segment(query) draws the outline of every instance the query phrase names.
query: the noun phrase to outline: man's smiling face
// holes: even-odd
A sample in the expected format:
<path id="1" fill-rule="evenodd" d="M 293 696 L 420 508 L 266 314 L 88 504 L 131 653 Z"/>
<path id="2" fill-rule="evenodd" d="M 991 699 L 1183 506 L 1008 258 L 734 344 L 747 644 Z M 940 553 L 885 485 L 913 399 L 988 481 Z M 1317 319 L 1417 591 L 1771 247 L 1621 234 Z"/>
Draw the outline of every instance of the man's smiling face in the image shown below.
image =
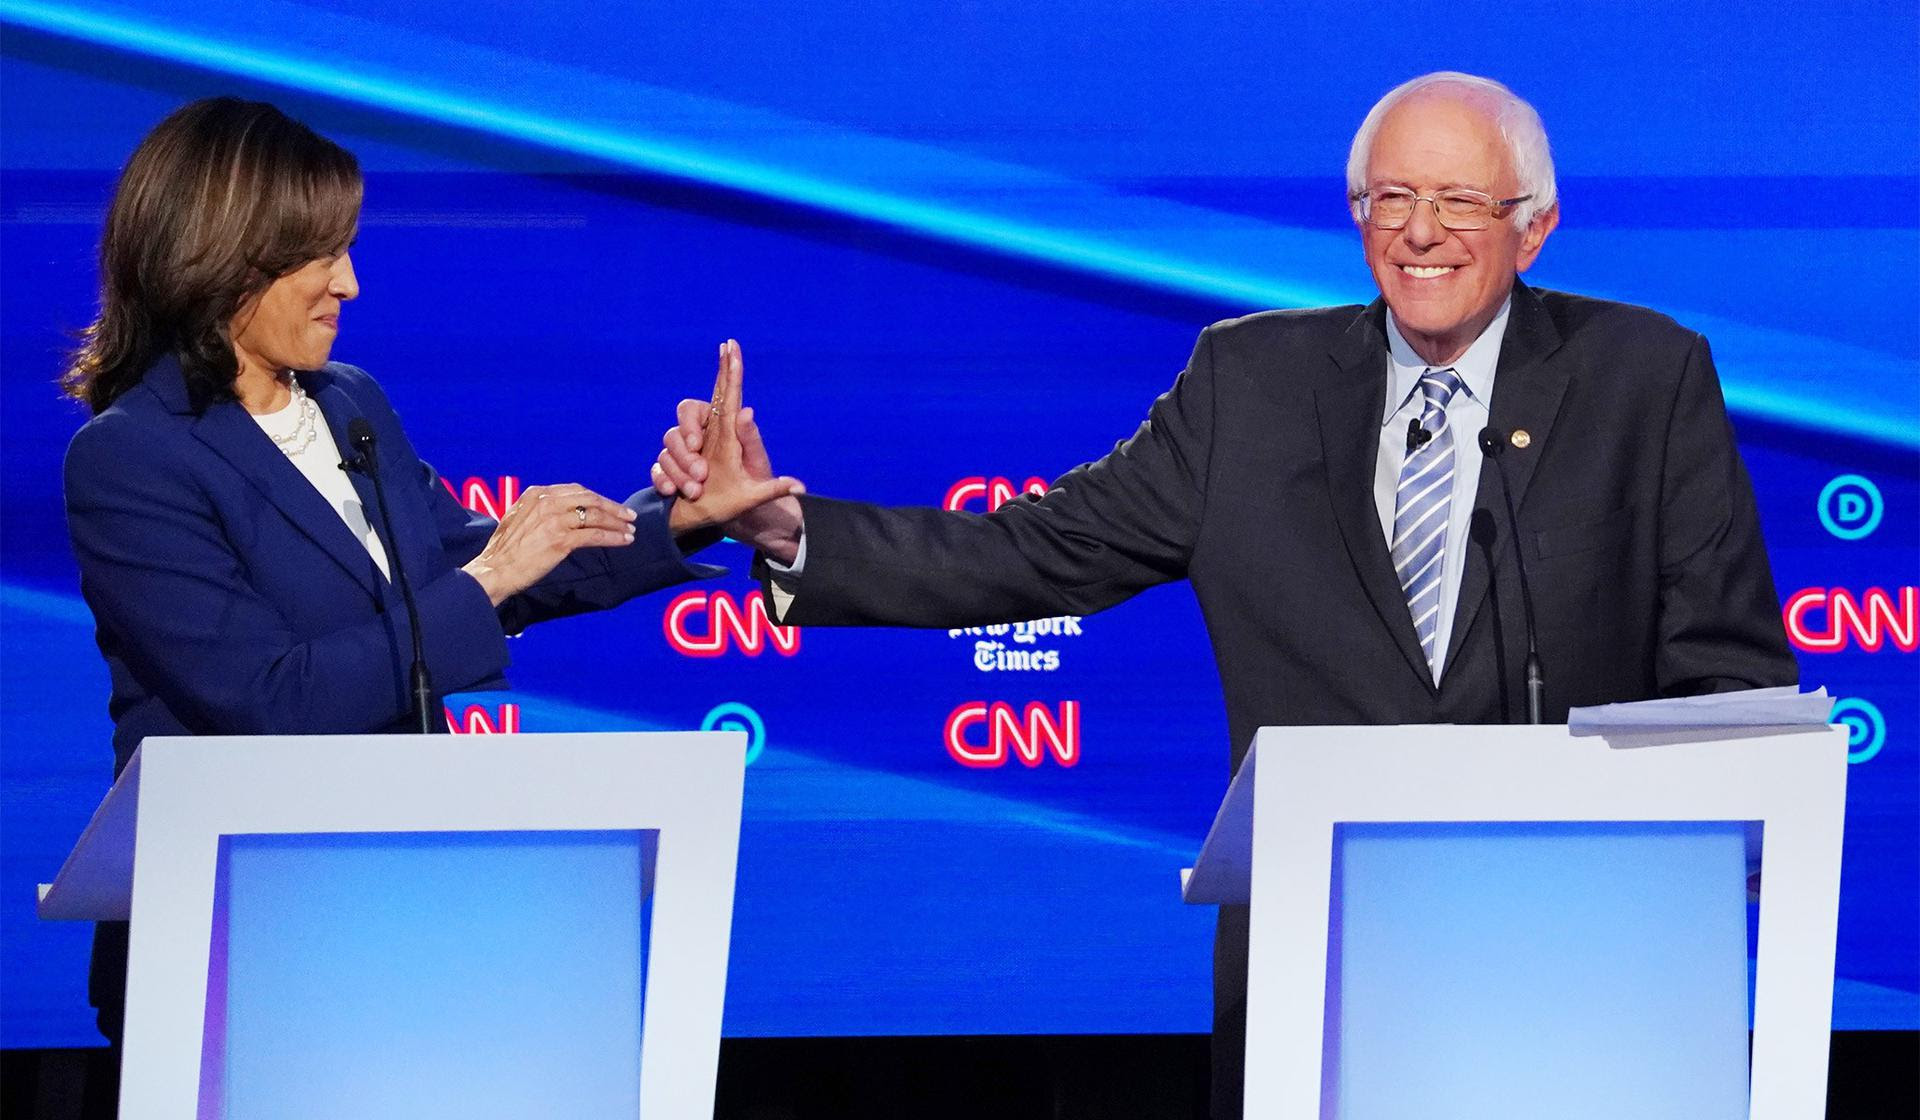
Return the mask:
<path id="1" fill-rule="evenodd" d="M 1446 230 L 1431 204 L 1420 201 L 1403 229 L 1387 230 L 1361 225 L 1367 263 L 1402 333 L 1427 362 L 1438 365 L 1453 362 L 1494 319 L 1510 290 L 1516 274 L 1529 268 L 1557 221 L 1557 208 L 1538 214 L 1526 229 L 1515 228 L 1512 211 L 1499 211 L 1484 230 Z M 1426 197 L 1448 189 L 1468 189 L 1502 200 L 1524 194 L 1491 105 L 1467 92 L 1440 87 L 1411 94 L 1386 113 L 1372 142 L 1367 161 L 1365 188 L 1403 187 Z"/>

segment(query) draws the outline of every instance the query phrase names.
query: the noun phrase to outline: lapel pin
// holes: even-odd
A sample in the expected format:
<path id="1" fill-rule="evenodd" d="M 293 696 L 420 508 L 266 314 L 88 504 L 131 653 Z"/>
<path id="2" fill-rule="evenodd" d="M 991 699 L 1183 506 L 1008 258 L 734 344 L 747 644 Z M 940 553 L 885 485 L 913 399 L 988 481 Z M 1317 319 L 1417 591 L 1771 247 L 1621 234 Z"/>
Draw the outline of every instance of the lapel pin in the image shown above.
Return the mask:
<path id="1" fill-rule="evenodd" d="M 1524 429 L 1515 429 L 1510 436 L 1510 442 L 1516 449 L 1525 449 L 1530 445 L 1531 441 L 1530 433 Z"/>

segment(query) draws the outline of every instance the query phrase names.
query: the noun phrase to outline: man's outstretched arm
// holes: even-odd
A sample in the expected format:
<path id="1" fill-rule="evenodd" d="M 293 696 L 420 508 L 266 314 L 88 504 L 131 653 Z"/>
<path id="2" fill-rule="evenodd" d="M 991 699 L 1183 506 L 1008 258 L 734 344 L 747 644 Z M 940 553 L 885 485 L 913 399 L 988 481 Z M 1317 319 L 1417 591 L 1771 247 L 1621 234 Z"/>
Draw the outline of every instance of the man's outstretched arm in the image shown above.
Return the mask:
<path id="1" fill-rule="evenodd" d="M 804 540 L 805 562 L 797 596 L 782 621 L 799 624 L 949 626 L 1098 611 L 1157 583 L 1184 577 L 1201 525 L 1214 417 L 1211 335 L 1203 333 L 1185 372 L 1154 404 L 1146 423 L 1105 457 L 1067 473 L 1043 498 L 1022 497 L 985 516 L 922 508 L 886 509 L 860 503 L 801 497 L 766 504 L 726 529 L 782 565 L 793 563 Z M 744 450 L 740 473 L 724 468 L 705 452 L 715 432 L 710 404 L 686 400 L 666 437 L 655 475 L 656 487 L 699 505 L 734 488 L 772 475 L 749 412 L 736 414 L 734 437 Z"/>

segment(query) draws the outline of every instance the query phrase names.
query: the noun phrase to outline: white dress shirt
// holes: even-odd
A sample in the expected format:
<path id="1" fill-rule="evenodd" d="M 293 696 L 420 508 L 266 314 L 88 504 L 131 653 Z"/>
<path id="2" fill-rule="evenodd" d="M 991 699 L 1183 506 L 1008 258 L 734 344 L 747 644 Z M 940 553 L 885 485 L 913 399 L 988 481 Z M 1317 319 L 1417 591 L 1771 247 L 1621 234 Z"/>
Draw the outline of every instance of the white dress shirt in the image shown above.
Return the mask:
<path id="1" fill-rule="evenodd" d="M 1478 445 L 1478 434 L 1487 424 L 1497 362 L 1510 311 L 1510 297 L 1486 329 L 1451 366 L 1463 383 L 1446 408 L 1448 426 L 1453 438 L 1454 470 L 1443 564 L 1440 608 L 1434 646 L 1434 680 L 1441 680 L 1464 571 L 1470 519 L 1476 495 L 1483 454 Z M 1433 367 L 1416 354 L 1389 313 L 1386 320 L 1389 343 L 1388 382 L 1373 489 L 1384 541 L 1392 541 L 1398 480 L 1406 457 L 1406 438 L 1410 422 L 1418 419 L 1424 410 L 1424 396 L 1418 387 L 1422 374 Z"/>

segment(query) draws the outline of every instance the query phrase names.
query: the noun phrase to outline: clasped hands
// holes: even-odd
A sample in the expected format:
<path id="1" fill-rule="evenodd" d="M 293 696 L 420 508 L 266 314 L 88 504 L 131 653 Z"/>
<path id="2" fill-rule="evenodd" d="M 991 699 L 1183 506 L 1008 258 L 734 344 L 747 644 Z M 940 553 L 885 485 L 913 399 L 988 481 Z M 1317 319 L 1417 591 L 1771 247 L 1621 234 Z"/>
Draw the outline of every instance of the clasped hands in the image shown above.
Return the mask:
<path id="1" fill-rule="evenodd" d="M 677 410 L 677 423 L 663 436 L 663 448 L 651 471 L 654 488 L 664 497 L 677 498 L 668 520 L 675 535 L 712 527 L 785 565 L 796 558 L 804 521 L 798 497 L 806 491 L 798 479 L 774 475 L 751 408 L 742 406 L 743 363 L 739 343 L 730 339 L 719 347 L 719 366 L 712 400 L 681 400 Z"/>
<path id="2" fill-rule="evenodd" d="M 669 527 L 675 537 L 715 528 L 789 565 L 797 553 L 802 521 L 797 497 L 805 488 L 796 478 L 774 476 L 750 408 L 741 407 L 743 366 L 739 344 L 730 340 L 719 347 L 719 367 L 712 401 L 684 400 L 678 405 L 678 424 L 665 434 L 665 448 L 651 470 L 653 484 L 662 497 L 677 498 L 669 514 Z M 621 547 L 633 543 L 635 511 L 578 484 L 529 487 L 505 514 L 480 554 L 462 568 L 481 585 L 494 607 L 540 580 L 578 548 Z"/>

